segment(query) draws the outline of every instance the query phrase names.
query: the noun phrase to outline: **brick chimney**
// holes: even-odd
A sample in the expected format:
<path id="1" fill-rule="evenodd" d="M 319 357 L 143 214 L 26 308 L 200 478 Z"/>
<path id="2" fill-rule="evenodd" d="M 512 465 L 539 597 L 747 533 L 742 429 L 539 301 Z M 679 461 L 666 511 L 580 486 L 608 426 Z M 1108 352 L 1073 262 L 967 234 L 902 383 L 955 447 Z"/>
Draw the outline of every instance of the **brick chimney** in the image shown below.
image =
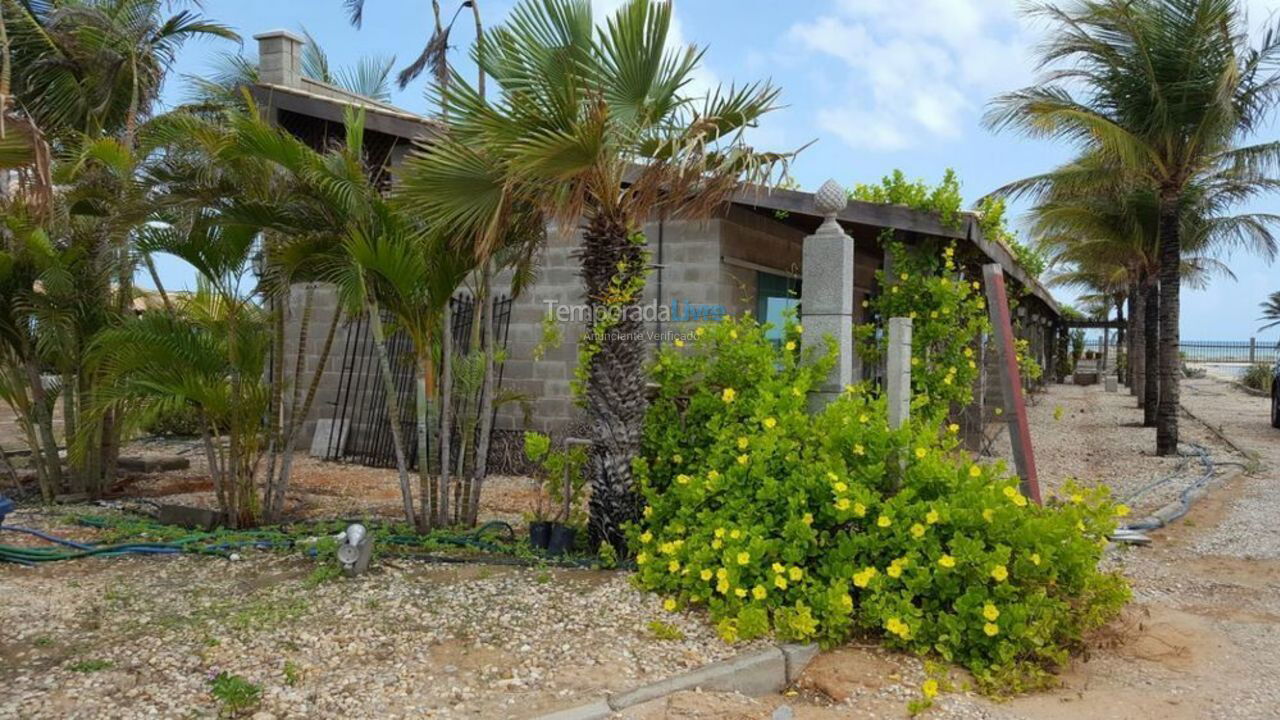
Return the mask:
<path id="1" fill-rule="evenodd" d="M 287 30 L 280 29 L 268 31 L 254 36 L 258 43 L 259 67 L 259 82 L 263 83 L 296 88 L 301 87 L 301 52 L 305 39 L 299 35 Z"/>

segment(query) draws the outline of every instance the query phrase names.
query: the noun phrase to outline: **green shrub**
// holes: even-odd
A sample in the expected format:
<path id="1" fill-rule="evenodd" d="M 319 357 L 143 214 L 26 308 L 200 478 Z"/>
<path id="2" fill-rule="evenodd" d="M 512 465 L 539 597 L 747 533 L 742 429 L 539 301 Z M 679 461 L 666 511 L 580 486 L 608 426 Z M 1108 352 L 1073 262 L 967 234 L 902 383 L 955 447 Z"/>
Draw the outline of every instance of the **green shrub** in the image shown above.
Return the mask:
<path id="1" fill-rule="evenodd" d="M 807 395 L 831 365 L 831 355 L 801 359 L 795 349 L 800 326 L 786 327 L 783 346 L 775 348 L 751 319 L 702 327 L 686 352 L 662 351 L 652 371 L 660 389 L 646 419 L 641 457 L 634 466 L 646 502 L 641 523 L 630 530 L 640 586 L 666 595 L 665 608 L 704 607 L 729 642 L 774 632 L 780 639 L 836 644 L 856 633 L 882 634 L 886 644 L 967 666 L 989 691 L 1024 687 L 1046 678 L 1045 670 L 1061 664 L 1085 633 L 1112 618 L 1129 596 L 1122 577 L 1096 568 L 1116 514 L 1126 511 L 1110 502 L 1107 491 L 1070 489 L 1067 501 L 1040 508 L 1027 500 L 1001 469 L 974 465 L 958 448 L 955 425 L 943 428 L 922 418 L 896 431 L 888 427 L 884 401 L 852 387 L 817 415 L 806 412 Z"/>
<path id="2" fill-rule="evenodd" d="M 142 429 L 145 434 L 155 436 L 192 437 L 201 435 L 201 420 L 199 412 L 194 406 L 184 405 L 178 408 L 166 408 L 159 411 L 145 421 Z"/>
<path id="3" fill-rule="evenodd" d="M 1247 367 L 1241 378 L 1241 384 L 1249 388 L 1269 393 L 1272 389 L 1273 377 L 1272 368 L 1265 364 L 1257 363 Z"/>

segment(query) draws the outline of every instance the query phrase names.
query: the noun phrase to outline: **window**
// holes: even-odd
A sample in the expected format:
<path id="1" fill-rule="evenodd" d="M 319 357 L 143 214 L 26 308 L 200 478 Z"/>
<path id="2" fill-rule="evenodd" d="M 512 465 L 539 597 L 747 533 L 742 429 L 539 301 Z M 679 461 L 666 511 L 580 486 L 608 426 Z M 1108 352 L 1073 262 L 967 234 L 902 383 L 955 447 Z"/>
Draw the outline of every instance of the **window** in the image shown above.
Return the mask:
<path id="1" fill-rule="evenodd" d="M 798 309 L 800 303 L 801 283 L 799 279 L 757 271 L 757 316 L 762 323 L 768 323 L 775 326 L 766 332 L 766 337 L 776 343 L 781 342 L 784 312 L 789 309 Z"/>

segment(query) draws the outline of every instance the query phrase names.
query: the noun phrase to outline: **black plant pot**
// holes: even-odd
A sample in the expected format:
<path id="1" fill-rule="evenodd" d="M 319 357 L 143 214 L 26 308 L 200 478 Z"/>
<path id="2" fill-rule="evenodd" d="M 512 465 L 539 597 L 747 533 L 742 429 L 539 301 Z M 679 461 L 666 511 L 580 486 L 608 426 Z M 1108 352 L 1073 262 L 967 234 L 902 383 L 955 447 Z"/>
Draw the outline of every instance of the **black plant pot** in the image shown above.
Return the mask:
<path id="1" fill-rule="evenodd" d="M 550 530 L 550 540 L 547 548 L 550 555 L 561 555 L 572 549 L 574 542 L 576 533 L 576 529 L 559 523 L 552 523 Z"/>
<path id="2" fill-rule="evenodd" d="M 548 549 L 552 534 L 552 523 L 544 521 L 539 521 L 530 523 L 529 529 L 531 546 L 541 549 Z"/>

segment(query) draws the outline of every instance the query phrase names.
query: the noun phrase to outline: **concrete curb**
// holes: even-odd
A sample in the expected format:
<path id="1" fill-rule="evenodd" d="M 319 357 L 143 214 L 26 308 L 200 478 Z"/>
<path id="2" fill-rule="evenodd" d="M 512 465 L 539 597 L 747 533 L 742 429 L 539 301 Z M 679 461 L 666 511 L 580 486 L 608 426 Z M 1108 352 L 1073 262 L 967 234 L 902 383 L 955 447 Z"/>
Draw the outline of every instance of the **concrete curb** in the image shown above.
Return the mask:
<path id="1" fill-rule="evenodd" d="M 699 689 L 716 691 L 735 692 L 748 696 L 759 696 L 783 690 L 796 680 L 819 651 L 818 645 L 784 644 L 738 655 L 728 659 L 707 665 L 664 680 L 578 706 L 542 716 L 537 720 L 599 720 L 610 717 L 613 713 L 682 691 Z"/>

